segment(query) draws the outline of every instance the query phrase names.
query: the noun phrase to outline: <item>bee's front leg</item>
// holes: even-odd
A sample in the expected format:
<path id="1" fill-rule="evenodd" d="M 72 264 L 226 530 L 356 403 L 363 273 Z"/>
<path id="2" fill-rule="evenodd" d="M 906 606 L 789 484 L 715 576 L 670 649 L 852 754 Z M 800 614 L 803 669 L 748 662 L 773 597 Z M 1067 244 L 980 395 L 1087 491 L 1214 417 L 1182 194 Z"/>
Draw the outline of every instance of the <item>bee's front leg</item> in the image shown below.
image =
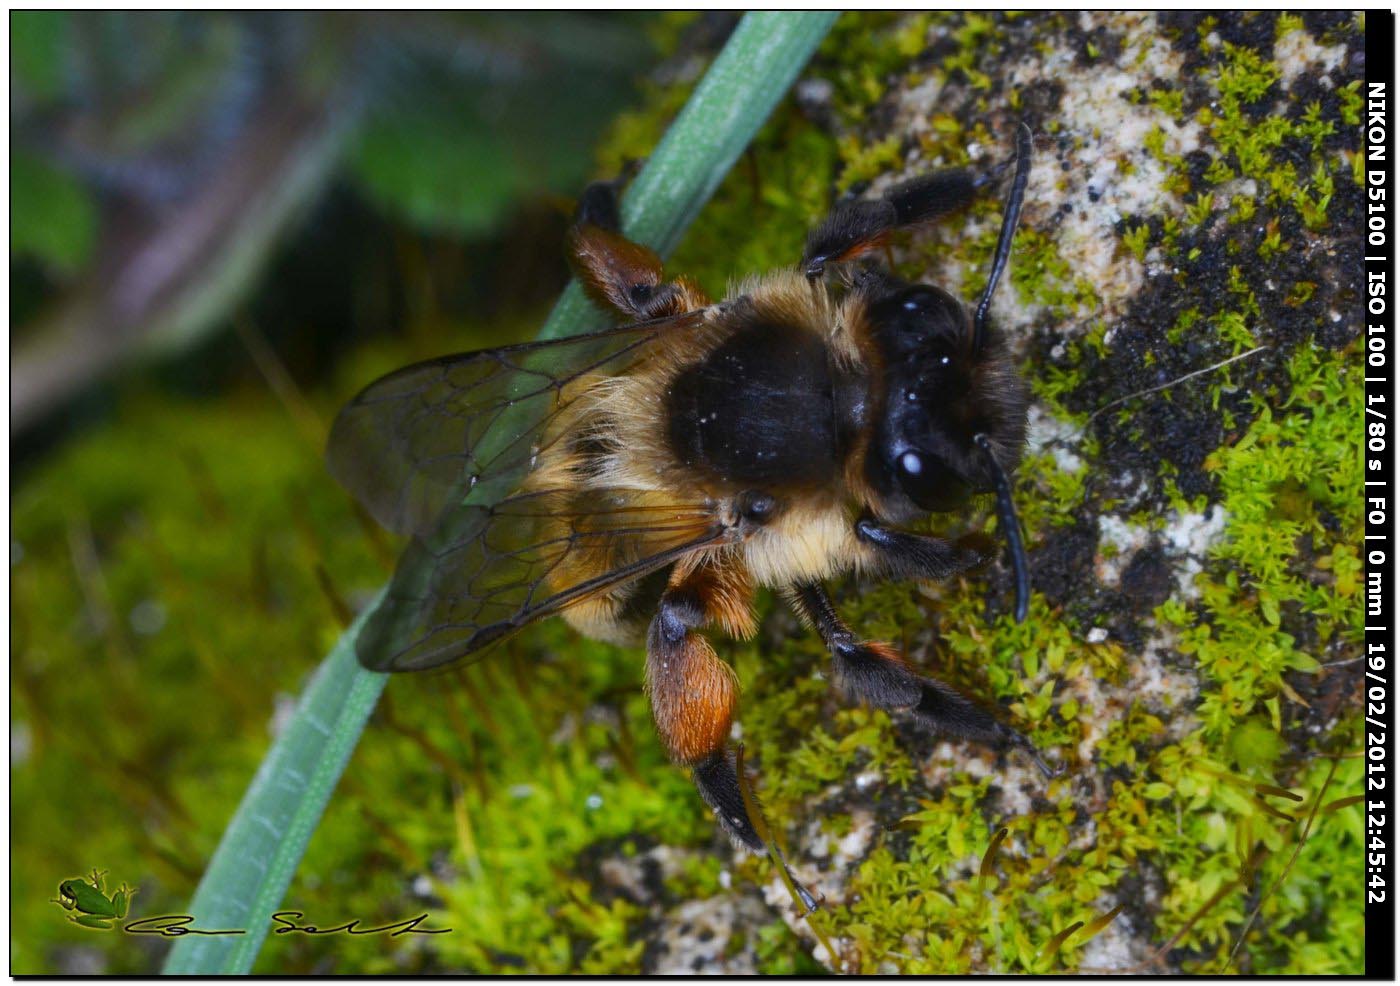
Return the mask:
<path id="1" fill-rule="evenodd" d="M 867 568 L 888 578 L 942 580 L 984 565 L 995 558 L 995 547 L 991 539 L 980 533 L 971 534 L 954 541 L 884 527 L 868 517 L 856 521 L 855 530 L 857 539 L 866 550 Z"/>
<path id="2" fill-rule="evenodd" d="M 883 246 L 895 230 L 934 221 L 969 204 L 983 186 L 995 179 L 996 172 L 979 176 L 964 167 L 937 171 L 893 185 L 879 200 L 849 200 L 837 204 L 823 221 L 808 236 L 800 268 L 809 279 L 815 280 L 824 275 L 826 264 L 848 262 Z"/>
<path id="3" fill-rule="evenodd" d="M 997 555 L 995 543 L 985 534 L 973 533 L 952 541 L 884 527 L 865 516 L 855 526 L 856 537 L 866 550 L 866 569 L 891 578 L 942 580 L 990 563 Z M 1016 517 L 1010 502 L 1009 488 L 999 491 L 1000 522 L 1008 537 L 1015 587 L 1015 618 L 1018 623 L 1025 620 L 1030 593 L 1030 581 Z"/>
<path id="4" fill-rule="evenodd" d="M 1059 773 L 1051 769 L 1026 737 L 1005 725 L 957 691 L 939 681 L 917 674 L 888 643 L 861 641 L 839 617 L 829 596 L 819 583 L 805 583 L 795 587 L 793 595 L 799 614 L 818 631 L 832 656 L 835 685 L 849 699 L 892 711 L 909 711 L 945 733 L 999 747 L 1012 745 L 1027 752 L 1047 778 Z"/>

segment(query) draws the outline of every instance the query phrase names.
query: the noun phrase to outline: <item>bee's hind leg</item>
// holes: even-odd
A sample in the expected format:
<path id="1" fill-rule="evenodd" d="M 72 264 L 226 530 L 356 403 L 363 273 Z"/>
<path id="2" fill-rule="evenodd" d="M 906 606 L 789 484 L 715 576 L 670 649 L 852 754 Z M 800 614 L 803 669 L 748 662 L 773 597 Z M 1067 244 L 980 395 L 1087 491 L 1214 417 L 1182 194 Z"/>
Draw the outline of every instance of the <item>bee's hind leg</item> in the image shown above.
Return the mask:
<path id="1" fill-rule="evenodd" d="M 714 809 L 721 827 L 735 842 L 759 854 L 765 847 L 744 805 L 733 756 L 726 747 L 738 695 L 738 685 L 732 669 L 719 659 L 699 628 L 724 620 L 726 613 L 749 613 L 750 588 L 738 580 L 717 578 L 713 570 L 703 566 L 679 581 L 674 580 L 662 597 L 647 637 L 647 691 L 658 733 L 673 762 L 692 768 L 694 782 L 705 801 Z"/>
<path id="2" fill-rule="evenodd" d="M 719 659 L 698 628 L 716 623 L 733 636 L 750 637 L 756 629 L 752 608 L 752 586 L 742 566 L 703 563 L 672 580 L 659 605 L 648 634 L 647 687 L 658 732 L 674 762 L 691 767 L 693 780 L 704 801 L 714 810 L 720 826 L 737 846 L 762 855 L 768 848 L 747 806 L 738 772 L 737 756 L 726 745 L 739 690 L 732 669 Z M 808 911 L 816 908 L 816 900 L 788 871 L 794 887 Z M 787 868 L 779 853 L 777 861 Z"/>
<path id="3" fill-rule="evenodd" d="M 832 656 L 835 684 L 847 698 L 891 711 L 909 711 L 932 726 L 951 735 L 1000 747 L 1015 746 L 1028 754 L 1047 779 L 1059 773 L 1046 764 L 1028 738 L 1005 725 L 953 688 L 913 671 L 896 651 L 886 643 L 859 641 L 849 627 L 840 619 L 828 594 L 818 582 L 795 586 L 793 596 L 799 614 L 817 629 Z"/>
<path id="4" fill-rule="evenodd" d="M 691 311 L 708 306 L 711 299 L 694 283 L 684 276 L 666 283 L 660 258 L 651 248 L 628 239 L 621 233 L 618 201 L 619 180 L 611 182 L 596 182 L 587 187 L 580 199 L 574 221 L 567 238 L 567 253 L 569 262 L 589 298 L 606 310 L 613 311 L 630 321 L 642 321 Z"/>

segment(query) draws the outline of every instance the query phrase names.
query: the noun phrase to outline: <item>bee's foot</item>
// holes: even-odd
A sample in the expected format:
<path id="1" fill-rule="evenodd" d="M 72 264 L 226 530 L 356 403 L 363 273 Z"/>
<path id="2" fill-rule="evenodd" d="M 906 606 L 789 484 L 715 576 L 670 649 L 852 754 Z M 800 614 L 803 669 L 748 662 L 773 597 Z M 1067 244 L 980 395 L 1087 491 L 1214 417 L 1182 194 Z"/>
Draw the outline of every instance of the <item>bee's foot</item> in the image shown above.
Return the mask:
<path id="1" fill-rule="evenodd" d="M 1007 743 L 1021 750 L 1028 755 L 1047 781 L 1060 777 L 1066 772 L 1066 767 L 1062 764 L 1057 767 L 1052 767 L 1044 760 L 1036 746 L 1029 739 L 1019 732 L 1004 726 L 1005 731 L 1004 735 Z"/>
<path id="2" fill-rule="evenodd" d="M 996 559 L 1000 545 L 990 536 L 982 532 L 973 532 L 959 538 L 953 543 L 960 555 L 959 568 L 971 571 L 985 566 Z"/>
<path id="3" fill-rule="evenodd" d="M 804 908 L 804 916 L 810 915 L 819 909 L 820 903 L 814 895 L 798 880 L 789 867 L 784 863 L 784 867 L 787 871 L 788 877 Z"/>

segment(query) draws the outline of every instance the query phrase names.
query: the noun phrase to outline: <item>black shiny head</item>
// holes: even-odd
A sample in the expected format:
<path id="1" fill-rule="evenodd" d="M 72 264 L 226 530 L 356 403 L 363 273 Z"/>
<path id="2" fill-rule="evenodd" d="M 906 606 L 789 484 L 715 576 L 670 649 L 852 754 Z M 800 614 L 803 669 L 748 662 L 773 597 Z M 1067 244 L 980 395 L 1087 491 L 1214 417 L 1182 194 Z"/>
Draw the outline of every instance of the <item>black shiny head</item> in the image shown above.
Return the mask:
<path id="1" fill-rule="evenodd" d="M 871 335 L 878 351 L 881 373 L 877 410 L 864 465 L 867 481 L 879 497 L 878 511 L 890 522 L 905 523 L 923 514 L 960 509 L 976 493 L 996 493 L 999 529 L 1007 540 L 1016 582 L 1015 619 L 1024 620 L 1029 605 L 1029 576 L 1008 478 L 1019 463 L 1025 441 L 1028 392 L 1000 335 L 984 324 L 978 333 L 973 313 L 946 292 L 926 285 L 902 286 L 882 277 L 884 292 L 870 307 Z"/>
<path id="2" fill-rule="evenodd" d="M 1009 475 L 1019 460 L 1024 439 L 1027 392 L 998 334 L 985 331 L 978 348 L 971 314 L 961 302 L 940 289 L 925 285 L 903 286 L 885 278 L 882 294 L 869 308 L 873 334 L 882 366 L 881 407 L 866 459 L 867 479 L 883 499 L 892 520 L 907 520 L 919 514 L 960 509 L 974 493 L 995 492 L 997 470 Z"/>
<path id="3" fill-rule="evenodd" d="M 869 300 L 870 333 L 880 370 L 878 410 L 865 463 L 866 479 L 881 498 L 883 511 L 893 522 L 907 522 L 922 513 L 950 511 L 962 507 L 974 493 L 996 493 L 999 525 L 1008 541 L 1016 579 L 1016 619 L 1023 620 L 1028 607 L 1029 581 L 1009 479 L 1021 457 L 1025 439 L 1028 392 L 1000 335 L 987 322 L 993 294 L 1007 263 L 1027 183 L 1031 145 L 1029 131 L 1024 125 L 1018 130 L 1016 169 L 986 287 L 974 312 L 945 291 L 928 285 L 907 285 L 887 275 L 868 276 L 859 283 Z"/>

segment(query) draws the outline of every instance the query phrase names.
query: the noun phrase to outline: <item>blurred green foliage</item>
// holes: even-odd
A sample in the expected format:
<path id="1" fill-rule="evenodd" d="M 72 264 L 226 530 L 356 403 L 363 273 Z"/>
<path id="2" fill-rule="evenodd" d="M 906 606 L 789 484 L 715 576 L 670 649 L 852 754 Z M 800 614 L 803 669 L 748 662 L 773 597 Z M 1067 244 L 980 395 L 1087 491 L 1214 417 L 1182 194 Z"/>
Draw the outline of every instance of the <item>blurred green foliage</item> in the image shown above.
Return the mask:
<path id="1" fill-rule="evenodd" d="M 388 12 L 355 14 L 12 11 L 11 16 L 15 150 L 12 155 L 13 257 L 33 257 L 62 275 L 75 275 L 92 257 L 100 204 L 116 195 L 157 204 L 189 195 L 213 156 L 225 152 L 248 128 L 253 107 L 271 98 L 353 118 L 343 174 L 379 206 L 418 226 L 472 236 L 490 235 L 525 196 L 570 195 L 590 176 L 591 149 L 601 129 L 632 94 L 634 81 L 654 59 L 645 16 L 555 12 L 512 18 L 489 14 Z"/>
<path id="2" fill-rule="evenodd" d="M 71 176 L 53 168 L 34 155 L 23 151 L 13 151 L 10 160 L 10 191 L 16 206 L 11 211 L 10 243 L 13 257 L 35 257 L 60 274 L 72 276 L 90 260 L 96 238 L 97 216 L 95 203 L 81 183 Z"/>
<path id="3" fill-rule="evenodd" d="M 403 84 L 384 98 L 384 108 L 371 112 L 350 158 L 350 174 L 374 202 L 415 224 L 431 229 L 449 229 L 468 236 L 492 232 L 522 197 L 548 192 L 570 199 L 591 174 L 592 147 L 600 130 L 631 92 L 631 79 L 649 51 L 640 32 L 625 30 L 625 23 L 610 31 L 587 30 L 559 52 L 550 71 L 516 69 L 501 79 L 486 66 L 477 74 L 440 70 L 419 70 L 410 86 Z"/>
<path id="4" fill-rule="evenodd" d="M 47 99 L 56 97 L 61 89 L 64 63 L 64 54 L 69 19 L 62 11 L 16 11 L 11 13 L 10 28 L 12 82 L 18 82 L 29 88 L 36 98 Z"/>

